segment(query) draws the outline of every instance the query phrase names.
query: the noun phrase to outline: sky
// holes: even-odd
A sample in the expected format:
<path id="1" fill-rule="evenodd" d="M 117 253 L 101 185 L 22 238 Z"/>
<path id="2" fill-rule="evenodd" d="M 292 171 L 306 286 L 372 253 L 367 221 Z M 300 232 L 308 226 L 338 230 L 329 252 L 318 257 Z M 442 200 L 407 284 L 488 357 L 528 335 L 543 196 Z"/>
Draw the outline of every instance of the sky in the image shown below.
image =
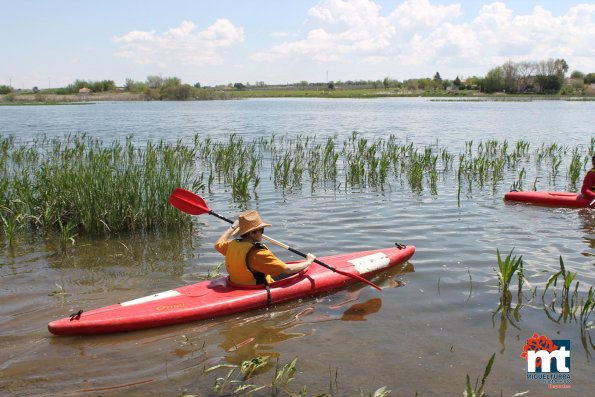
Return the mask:
<path id="1" fill-rule="evenodd" d="M 563 57 L 569 66 L 569 72 L 595 73 L 595 2 L 566 0 L 260 0 L 0 0 L 0 84 L 22 89 L 64 87 L 78 79 L 90 81 L 112 80 L 122 87 L 127 79 L 144 82 L 148 76 L 177 77 L 184 83 L 210 86 L 240 82 L 244 84 L 277 84 L 332 81 L 431 78 L 438 72 L 444 80 L 485 75 L 489 70 L 510 60 L 536 62 Z"/>

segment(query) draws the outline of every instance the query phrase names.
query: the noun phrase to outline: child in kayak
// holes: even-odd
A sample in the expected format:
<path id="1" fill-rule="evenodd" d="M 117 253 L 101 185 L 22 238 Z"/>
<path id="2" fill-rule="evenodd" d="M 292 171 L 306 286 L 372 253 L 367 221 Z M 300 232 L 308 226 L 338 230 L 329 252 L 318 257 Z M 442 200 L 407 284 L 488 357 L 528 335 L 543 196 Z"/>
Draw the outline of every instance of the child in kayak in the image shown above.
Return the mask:
<path id="1" fill-rule="evenodd" d="M 275 256 L 262 242 L 265 227 L 272 226 L 263 221 L 257 211 L 250 210 L 240 214 L 238 219 L 219 238 L 215 244 L 215 249 L 225 256 L 225 262 L 230 281 L 234 284 L 243 285 L 267 285 L 274 282 L 274 278 L 283 274 L 293 274 L 304 270 L 315 260 L 315 256 L 311 254 L 306 254 L 307 260 L 297 263 L 287 264 Z M 230 239 L 235 235 L 241 236 L 237 239 Z"/>
<path id="2" fill-rule="evenodd" d="M 587 173 L 583 181 L 581 192 L 582 196 L 590 201 L 589 207 L 593 207 L 595 204 L 595 155 L 592 158 L 592 168 Z"/>

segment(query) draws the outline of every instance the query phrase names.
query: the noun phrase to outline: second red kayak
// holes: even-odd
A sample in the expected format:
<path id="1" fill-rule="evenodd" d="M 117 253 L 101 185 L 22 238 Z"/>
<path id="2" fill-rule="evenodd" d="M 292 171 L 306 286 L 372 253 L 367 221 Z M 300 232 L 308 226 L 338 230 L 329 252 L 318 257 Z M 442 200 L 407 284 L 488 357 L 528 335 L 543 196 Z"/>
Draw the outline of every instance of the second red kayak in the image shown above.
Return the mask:
<path id="1" fill-rule="evenodd" d="M 520 202 L 540 205 L 561 207 L 578 208 L 584 208 L 589 206 L 590 202 L 579 194 L 570 192 L 537 191 L 513 191 L 505 194 L 504 200 L 511 201 Z"/>
<path id="2" fill-rule="evenodd" d="M 201 320 L 257 309 L 339 288 L 353 283 L 358 280 L 314 264 L 304 271 L 270 285 L 270 296 L 263 286 L 252 286 L 246 287 L 231 285 L 226 276 L 222 277 L 89 311 L 77 311 L 68 317 L 50 322 L 47 327 L 51 333 L 59 335 L 86 335 L 136 330 Z M 395 247 L 323 257 L 319 258 L 342 272 L 365 277 L 371 276 L 409 260 L 415 252 L 415 246 L 396 245 Z"/>

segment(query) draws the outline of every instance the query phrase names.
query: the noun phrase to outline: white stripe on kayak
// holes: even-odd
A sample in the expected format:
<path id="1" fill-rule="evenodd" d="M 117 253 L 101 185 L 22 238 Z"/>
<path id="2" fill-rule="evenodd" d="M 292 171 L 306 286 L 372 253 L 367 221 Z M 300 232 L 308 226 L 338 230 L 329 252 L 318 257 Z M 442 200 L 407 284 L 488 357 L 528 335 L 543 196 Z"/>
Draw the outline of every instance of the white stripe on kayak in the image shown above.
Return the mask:
<path id="1" fill-rule="evenodd" d="M 360 274 L 363 274 L 378 270 L 379 269 L 385 268 L 391 263 L 387 255 L 383 253 L 376 253 L 347 261 L 352 264 Z"/>
<path id="2" fill-rule="evenodd" d="M 121 303 L 121 306 L 130 306 L 148 302 L 163 299 L 178 296 L 182 294 L 177 291 L 173 290 L 170 290 L 152 295 L 139 298 Z"/>

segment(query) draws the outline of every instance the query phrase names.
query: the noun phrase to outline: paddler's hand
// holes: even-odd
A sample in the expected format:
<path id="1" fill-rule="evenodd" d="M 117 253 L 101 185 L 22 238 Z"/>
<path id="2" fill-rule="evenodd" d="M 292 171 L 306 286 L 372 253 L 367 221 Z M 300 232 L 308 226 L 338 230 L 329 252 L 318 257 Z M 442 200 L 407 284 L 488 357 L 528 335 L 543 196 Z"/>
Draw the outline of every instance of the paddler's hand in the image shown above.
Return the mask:
<path id="1" fill-rule="evenodd" d="M 238 229 L 239 225 L 239 221 L 237 220 L 235 221 L 234 221 L 232 225 L 230 227 L 231 231 L 232 229 L 232 234 L 235 234 Z"/>
<path id="2" fill-rule="evenodd" d="M 316 258 L 316 256 L 310 253 L 309 252 L 306 256 L 306 260 L 308 263 L 308 265 L 311 265 L 314 261 Z"/>

